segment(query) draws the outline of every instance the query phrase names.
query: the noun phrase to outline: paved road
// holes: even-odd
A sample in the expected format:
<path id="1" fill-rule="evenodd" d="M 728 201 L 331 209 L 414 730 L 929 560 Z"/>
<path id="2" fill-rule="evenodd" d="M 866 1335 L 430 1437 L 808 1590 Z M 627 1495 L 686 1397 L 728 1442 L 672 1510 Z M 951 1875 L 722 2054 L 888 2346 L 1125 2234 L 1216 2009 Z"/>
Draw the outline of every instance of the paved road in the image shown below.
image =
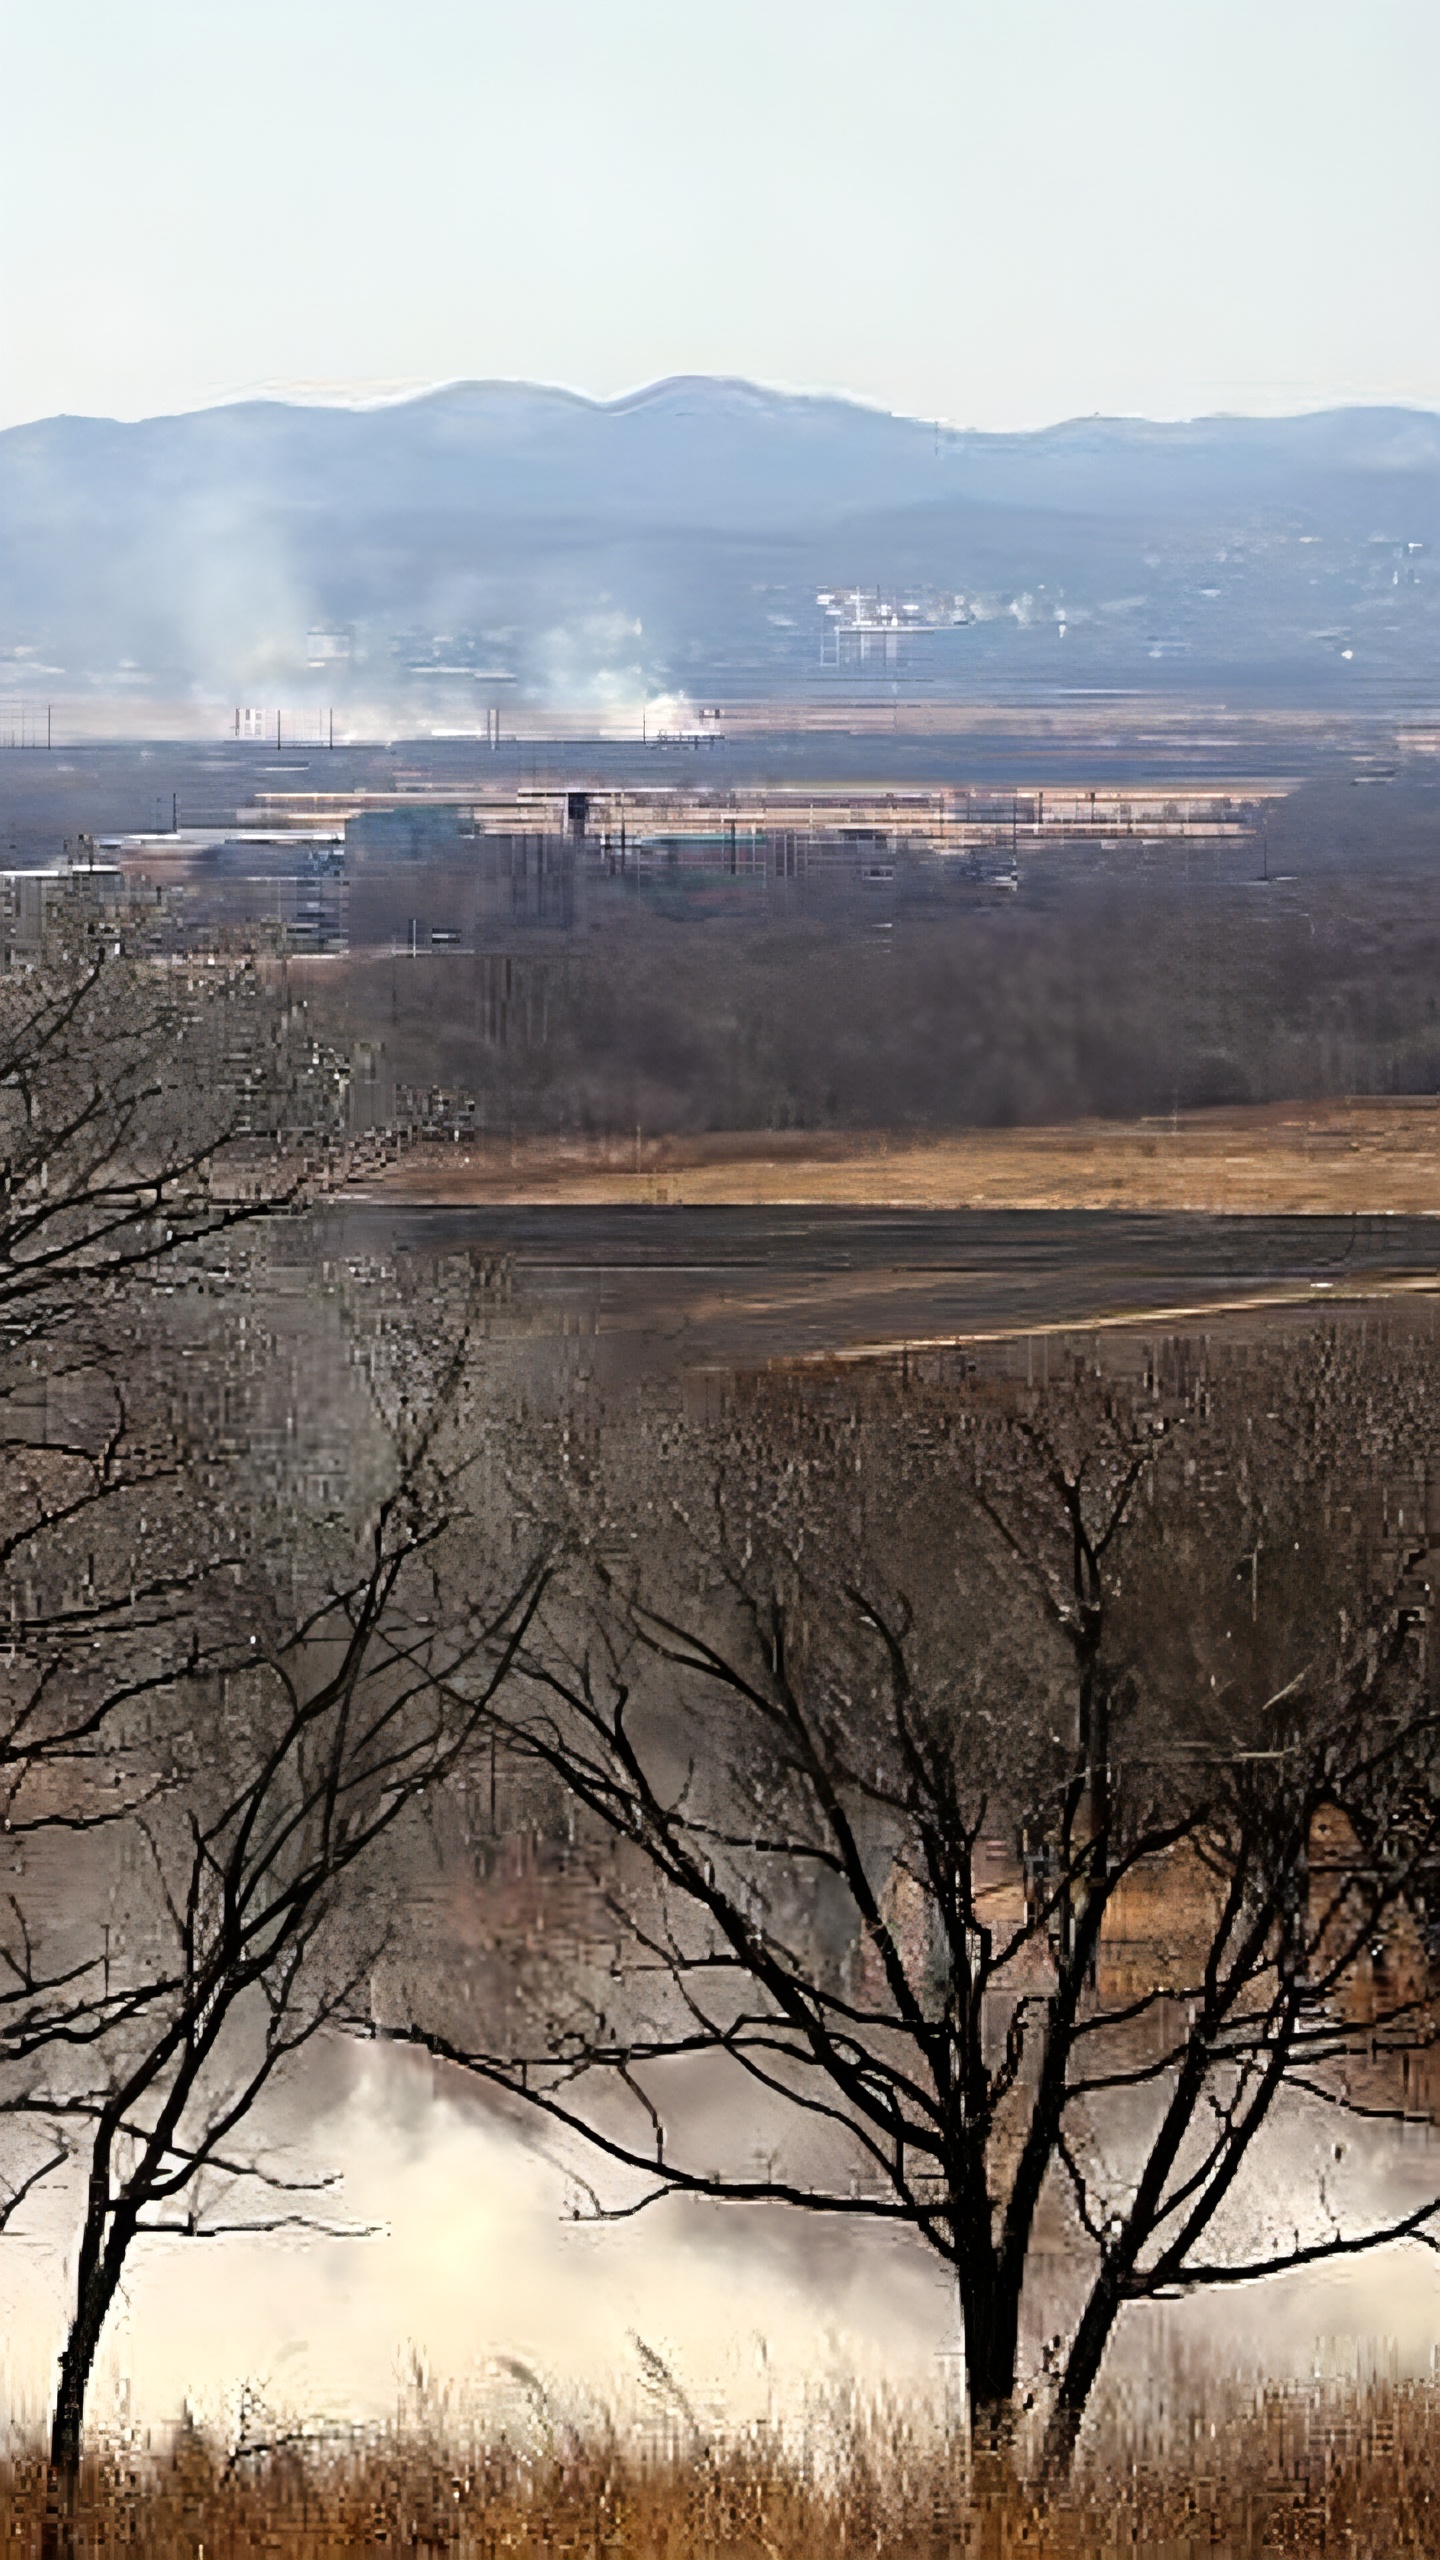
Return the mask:
<path id="1" fill-rule="evenodd" d="M 1215 1217 L 1098 1212 L 880 1211 L 864 1208 L 602 1207 L 397 1209 L 357 1205 L 322 1217 L 326 1252 L 402 1250 L 504 1255 L 514 1269 L 516 1313 L 540 1329 L 621 1338 L 650 1357 L 703 1366 L 854 1349 L 869 1343 L 1086 1326 L 1111 1316 L 1204 1307 L 1284 1293 L 1316 1299 L 1404 1274 L 1440 1275 L 1440 1218 Z"/>

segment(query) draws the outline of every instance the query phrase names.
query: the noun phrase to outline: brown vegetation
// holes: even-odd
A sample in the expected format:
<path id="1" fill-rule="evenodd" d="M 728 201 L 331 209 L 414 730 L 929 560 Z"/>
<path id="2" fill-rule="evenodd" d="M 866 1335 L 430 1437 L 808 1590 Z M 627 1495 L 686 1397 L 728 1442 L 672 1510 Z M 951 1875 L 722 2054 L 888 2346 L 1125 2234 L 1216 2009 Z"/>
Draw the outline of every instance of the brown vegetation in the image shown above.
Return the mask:
<path id="1" fill-rule="evenodd" d="M 1440 1211 L 1440 1103 L 1412 1099 L 1236 1107 L 1135 1122 L 1080 1121 L 1048 1127 L 987 1129 L 923 1136 L 905 1130 L 753 1135 L 747 1132 L 644 1138 L 493 1138 L 417 1145 L 363 1181 L 366 1193 L 418 1203 L 840 1205 L 887 1207 L 1423 1215 Z"/>
<path id="2" fill-rule="evenodd" d="M 1166 2460 L 1111 2425 L 1081 2478 L 1064 2491 L 1026 2492 L 1011 2485 L 987 2497 L 951 2450 L 895 2413 L 856 2423 L 830 2463 L 789 2456 L 768 2438 L 682 2453 L 599 2441 L 529 2459 L 503 2446 L 482 2452 L 399 2435 L 334 2447 L 284 2449 L 236 2464 L 190 2430 L 163 2461 L 107 2453 L 87 2463 L 77 2524 L 80 2549 L 97 2560 L 142 2550 L 153 2560 L 339 2559 L 341 2553 L 410 2551 L 455 2560 L 716 2560 L 812 2560 L 862 2552 L 874 2560 L 1106 2560 L 1123 2553 L 1166 2554 L 1166 2560 L 1285 2553 L 1312 2560 L 1419 2560 L 1440 2542 L 1440 2394 L 1430 2385 L 1290 2397 L 1276 2393 L 1262 2407 L 1215 2425 L 1197 2417 L 1187 2445 Z M 45 2501 L 44 2465 L 31 2458 L 0 2469 L 0 2538 L 8 2550 L 33 2551 Z"/>
<path id="3" fill-rule="evenodd" d="M 1437 2202 L 1385 2223 L 1303 2199 L 1275 2222 L 1270 2114 L 1289 2098 L 1399 2119 L 1419 2102 L 1403 2066 L 1432 2041 L 1427 1954 L 1440 1874 L 1434 1671 L 1428 1640 L 1434 1514 L 1431 1376 L 1408 1341 L 1331 1336 L 1216 1362 L 1178 1345 L 1125 1385 L 1083 1360 L 1039 1390 L 993 1379 L 751 1382 L 712 1423 L 652 1411 L 611 1432 L 570 1416 L 540 1457 L 532 1500 L 570 1511 L 569 1548 L 491 1723 L 504 1771 L 550 1787 L 598 1889 L 590 1928 L 505 1944 L 522 2015 L 485 2019 L 467 1987 L 420 1955 L 388 1977 L 380 2024 L 590 2143 L 615 2213 L 671 2192 L 872 2219 L 917 2231 L 954 2276 L 976 2442 L 1009 2437 L 1030 2384 L 1051 2401 L 1045 2460 L 1066 2466 L 1115 2331 L 1133 2306 L 1310 2266 L 1428 2230 Z M 734 2147 L 693 2141 L 683 2095 L 699 2062 L 723 2077 Z M 1056 2299 L 1045 2261 L 1053 2227 L 1085 2304 L 1077 2320 Z M 1027 2372 L 1022 2310 L 1048 2334 L 1045 2377 Z"/>
<path id="4" fill-rule="evenodd" d="M 1429 2232 L 1440 2197 L 1395 2220 L 1276 2240 L 1263 2214 L 1210 2251 L 1276 2093 L 1292 2082 L 1340 2108 L 1408 2113 L 1411 2054 L 1426 2051 L 1440 1852 L 1431 1572 L 1439 1529 L 1432 1363 L 1406 1342 L 1321 1340 L 1210 1370 L 1176 1347 L 1121 1393 L 1094 1362 L 1052 1385 L 881 1381 L 864 1413 L 833 1382 L 763 1381 L 707 1438 L 644 1419 L 614 1476 L 581 1415 L 506 1452 L 508 1502 L 485 1484 L 466 1318 L 452 1359 L 432 1277 L 377 1309 L 361 1359 L 392 1462 L 362 1524 L 354 1486 L 320 1519 L 229 1462 L 260 1348 L 213 1310 L 223 1273 L 177 1252 L 249 1215 L 211 1168 L 292 1110 L 297 1084 L 257 989 L 232 1086 L 234 1022 L 174 980 L 198 1072 L 178 1092 L 168 1018 L 117 1022 L 113 987 L 146 997 L 170 979 L 113 976 L 113 954 L 58 989 L 15 979 L 9 1205 L 0 1254 L 0 1451 L 14 1515 L 1 1561 L 12 1636 L 0 1734 L 10 1824 L 59 1859 L 75 1832 L 144 1844 L 123 1945 L 66 1894 L 56 1937 L 34 1887 L 9 1900 L 0 2102 L 38 2144 L 0 2203 L 1 2224 L 73 2149 L 90 2169 L 51 2454 L 49 2545 L 70 2550 L 88 2374 L 132 2245 L 154 2230 L 195 2232 L 258 2167 L 237 2145 L 265 2083 L 330 2022 L 404 2035 L 540 2106 L 661 2187 L 886 2216 L 930 2236 L 959 2283 L 971 2399 L 995 2459 L 1029 2409 L 1019 2327 L 1049 2191 L 1090 2294 L 1058 2385 L 1057 2467 L 1069 2458 L 1114 2326 L 1128 2306 Z M 375 2450 L 259 2454 L 222 2472 L 194 2438 L 147 2484 L 96 2471 L 89 2503 L 148 2549 L 285 2547 L 273 2505 L 299 2501 L 296 2550 L 358 2547 L 373 2530 L 429 2549 L 794 2550 L 858 2538 L 868 2549 L 1096 2548 L 1082 2502 L 970 2511 L 958 2473 L 901 2435 L 812 2477 L 762 2452 L 645 2462 L 602 2449 L 528 2466 Z M 462 1967 L 432 1980 L 405 1946 L 375 2007 L 391 1902 L 354 1881 L 359 1859 L 474 1774 L 500 1864 L 499 1800 L 529 1785 L 608 1893 L 618 1992 L 594 1982 L 594 1949 L 551 1892 L 524 2044 L 456 2041 Z M 677 2162 L 648 2089 L 637 2132 L 607 2136 L 586 2105 L 700 2053 L 850 2145 L 839 2171 L 735 2173 Z M 1118 2097 L 1150 2114 L 1116 2171 L 1095 2134 Z M 1204 1861 L 1219 1890 L 1177 1901 L 1175 1857 Z M 1161 2531 L 1195 2498 L 1181 2475 L 1152 2490 Z M 251 2231 L 309 2216 L 279 2181 Z M 522 1872 L 507 1917 L 529 1927 Z"/>
<path id="5" fill-rule="evenodd" d="M 500 926 L 484 948 L 401 949 L 304 964 L 313 1016 L 343 1037 L 384 1045 L 395 1088 L 451 1105 L 462 1125 L 497 1137 L 660 1134 L 1000 1130 L 1093 1120 L 1125 1123 L 1218 1108 L 1440 1092 L 1440 947 L 1434 893 L 1436 804 L 1419 788 L 1386 798 L 1317 789 L 1299 792 L 1272 818 L 1267 844 L 1069 846 L 1024 860 L 1010 894 L 963 870 L 944 875 L 885 856 L 882 906 L 853 912 L 697 912 L 697 902 L 592 882 L 586 930 L 540 934 Z"/>

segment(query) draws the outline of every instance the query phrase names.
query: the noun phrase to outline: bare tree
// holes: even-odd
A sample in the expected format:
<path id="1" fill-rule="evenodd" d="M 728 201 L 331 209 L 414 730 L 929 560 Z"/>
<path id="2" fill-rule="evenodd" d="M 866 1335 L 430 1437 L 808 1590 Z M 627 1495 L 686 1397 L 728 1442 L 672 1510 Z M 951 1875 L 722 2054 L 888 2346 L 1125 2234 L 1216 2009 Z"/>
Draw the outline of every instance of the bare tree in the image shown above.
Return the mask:
<path id="1" fill-rule="evenodd" d="M 237 1561 L 233 1531 L 175 1413 L 176 1364 L 158 1346 L 177 1281 L 193 1280 L 196 1252 L 302 1195 L 337 1108 L 333 1073 L 251 957 L 241 953 L 176 966 L 152 956 L 130 918 L 100 919 L 79 903 L 62 908 L 39 951 L 0 972 L 0 1443 L 0 1814 L 13 1861 L 44 1835 L 91 1833 L 154 1792 L 155 1771 L 137 1768 L 115 1729 L 185 1668 L 198 1676 L 215 1657 L 203 1614 L 212 1584 Z M 0 2064 L 31 2063 L 49 2038 L 92 2042 L 112 2015 L 98 1948 L 70 1950 L 57 1969 L 41 1962 L 18 1895 L 12 1895 L 13 1926 L 0 1953 Z M 51 2143 L 15 2162 L 0 2204 L 1 2225 L 59 2154 Z"/>
<path id="2" fill-rule="evenodd" d="M 405 1305 L 372 1280 L 355 1355 L 369 1384 L 389 1481 L 361 1508 L 355 1451 L 343 1452 L 341 1495 L 316 1516 L 299 1482 L 286 1494 L 255 1431 L 270 1353 L 265 1278 L 219 1248 L 230 1232 L 305 1195 L 342 1099 L 329 1062 L 244 954 L 171 967 L 68 915 L 34 968 L 0 977 L 0 1103 L 6 1182 L 0 1217 L 0 1586 L 9 1640 L 0 1667 L 0 1800 L 13 1875 L 0 1942 L 0 2093 L 10 2178 L 0 2223 L 68 2156 L 87 2165 L 76 2274 L 52 2429 L 56 2545 L 63 2539 L 94 2355 L 132 2248 L 148 2231 L 222 2229 L 235 2181 L 260 2180 L 245 2228 L 315 2212 L 314 2187 L 290 2187 L 247 2151 L 246 2124 L 276 2074 L 353 1999 L 387 1929 L 382 1852 L 446 1775 L 507 1668 L 538 1588 L 528 1562 L 448 1635 L 435 1608 L 434 1569 L 474 1455 L 465 1431 L 473 1278 L 438 1304 L 434 1278 Z M 475 1704 L 459 1706 L 458 1689 L 478 1663 Z"/>
<path id="3" fill-rule="evenodd" d="M 284 2178 L 247 2141 L 247 2127 L 267 2088 L 331 2022 L 350 2016 L 388 1941 L 393 1874 L 382 1857 L 474 1743 L 511 1671 L 543 1586 L 544 1564 L 528 1562 L 457 1631 L 437 1609 L 437 1567 L 470 1464 L 463 1431 L 442 1448 L 468 1351 L 462 1338 L 430 1408 L 401 1440 L 393 1485 L 378 1505 L 353 1569 L 299 1607 L 247 1561 L 227 1612 L 210 1592 L 207 1647 L 111 1712 L 106 1740 L 152 1782 L 111 1836 L 125 1849 L 124 1928 L 108 1941 L 98 1988 L 93 1924 L 76 1965 L 52 1976 L 30 2029 L 35 2066 L 8 2106 L 78 2149 L 87 2167 L 73 2301 L 51 2428 L 58 2536 L 77 2475 L 86 2395 L 103 2327 L 133 2248 L 149 2234 L 317 2227 L 316 2182 Z M 248 2184 L 260 2191 L 249 2206 L 228 2201 Z"/>
<path id="4" fill-rule="evenodd" d="M 241 951 L 168 961 L 148 953 L 133 929 L 64 910 L 34 965 L 0 974 L 0 1319 L 7 1342 L 49 1332 L 125 1273 L 150 1269 L 180 1248 L 299 1198 L 323 1151 L 342 1126 L 343 1093 L 336 1064 L 308 1035 L 252 953 Z"/>
<path id="5" fill-rule="evenodd" d="M 104 1723 L 110 1690 L 124 1697 L 135 1669 L 130 1639 L 170 1619 L 191 1642 L 183 1604 L 208 1564 L 190 1500 L 188 1537 L 160 1536 L 160 1514 L 185 1462 L 155 1359 L 154 1300 L 193 1272 L 193 1250 L 302 1197 L 337 1109 L 333 1067 L 295 1026 L 249 954 L 175 965 L 156 960 L 113 923 L 64 909 L 33 965 L 0 973 L 0 1599 L 10 1629 L 0 1719 L 0 1781 L 11 1826 L 20 1819 L 19 1795 L 41 1770 L 85 1758 Z"/>
<path id="6" fill-rule="evenodd" d="M 1440 2200 L 1379 2220 L 1314 2194 L 1287 2230 L 1274 2224 L 1261 2144 L 1294 2103 L 1385 2112 L 1405 2104 L 1371 2059 L 1430 2038 L 1426 1966 L 1389 1979 L 1370 1955 L 1423 1922 L 1440 1844 L 1436 1709 L 1427 1647 L 1429 1539 L 1406 1472 L 1426 1410 L 1403 1360 L 1377 1402 L 1373 1367 L 1332 1340 L 1221 1379 L 1185 1368 L 1126 1385 L 1083 1373 L 1045 1394 L 914 1390 L 865 1415 L 836 1397 L 759 1408 L 718 1434 L 665 1423 L 632 1466 L 630 1508 L 599 1495 L 585 1516 L 586 1575 L 550 1598 L 492 1725 L 511 1766 L 545 1774 L 593 1846 L 593 1917 L 564 1954 L 530 1955 L 536 2028 L 479 2039 L 413 1991 L 400 2033 L 529 2104 L 643 2182 L 621 2211 L 674 2191 L 873 2217 L 919 2233 L 954 2273 L 963 2318 L 972 2421 L 983 2440 L 1005 2439 L 1016 2411 L 1022 2303 L 1047 2283 L 1037 2243 L 1046 2215 L 1065 2217 L 1079 2311 L 1053 2340 L 1049 2459 L 1064 2464 L 1120 2313 L 1136 2301 L 1258 2278 L 1430 2232 Z M 778 2123 L 772 2159 L 714 2161 L 687 2139 L 683 2073 L 700 2058 L 737 2081 L 724 2121 L 748 2139 Z"/>

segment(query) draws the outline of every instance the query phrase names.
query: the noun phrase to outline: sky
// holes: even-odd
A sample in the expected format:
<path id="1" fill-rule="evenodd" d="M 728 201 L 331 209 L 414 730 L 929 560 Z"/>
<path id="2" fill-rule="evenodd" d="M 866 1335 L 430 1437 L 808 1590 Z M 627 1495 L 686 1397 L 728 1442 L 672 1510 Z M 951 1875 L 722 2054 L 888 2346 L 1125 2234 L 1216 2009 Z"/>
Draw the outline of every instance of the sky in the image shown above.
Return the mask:
<path id="1" fill-rule="evenodd" d="M 468 377 L 528 378 L 609 399 L 676 372 L 734 373 L 780 387 L 833 390 L 952 425 L 1018 429 L 1093 411 L 1167 418 L 1226 410 L 1276 414 L 1350 401 L 1440 405 L 1440 0 L 890 0 L 274 0 L 0 0 L 0 424 L 59 412 L 139 417 L 254 395 L 361 400 Z"/>

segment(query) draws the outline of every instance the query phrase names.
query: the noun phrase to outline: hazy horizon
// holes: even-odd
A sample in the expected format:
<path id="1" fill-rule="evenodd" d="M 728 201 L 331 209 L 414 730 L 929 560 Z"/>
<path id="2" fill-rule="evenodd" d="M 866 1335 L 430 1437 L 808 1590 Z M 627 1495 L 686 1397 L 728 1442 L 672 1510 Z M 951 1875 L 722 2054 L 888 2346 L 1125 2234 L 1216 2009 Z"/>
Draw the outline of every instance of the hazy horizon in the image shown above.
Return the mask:
<path id="1" fill-rule="evenodd" d="M 962 426 L 863 392 L 834 386 L 776 381 L 743 374 L 689 371 L 655 375 L 613 394 L 595 392 L 565 381 L 513 374 L 462 374 L 443 376 L 392 391 L 268 385 L 180 405 L 122 415 L 113 410 L 60 410 L 4 422 L 0 434 L 68 419 L 104 425 L 151 425 L 243 407 L 268 406 L 360 414 L 405 408 L 453 392 L 484 390 L 538 394 L 594 411 L 621 412 L 688 385 L 740 391 L 780 402 L 804 401 L 852 407 L 883 418 L 930 427 L 952 436 L 1023 438 L 1089 424 L 1164 428 L 1224 424 L 1280 424 L 1341 414 L 1391 411 L 1440 418 L 1440 391 L 1430 400 L 1378 396 L 1318 400 L 1291 408 L 1218 407 L 1180 412 L 1103 409 L 1061 412 L 1020 427 Z"/>

